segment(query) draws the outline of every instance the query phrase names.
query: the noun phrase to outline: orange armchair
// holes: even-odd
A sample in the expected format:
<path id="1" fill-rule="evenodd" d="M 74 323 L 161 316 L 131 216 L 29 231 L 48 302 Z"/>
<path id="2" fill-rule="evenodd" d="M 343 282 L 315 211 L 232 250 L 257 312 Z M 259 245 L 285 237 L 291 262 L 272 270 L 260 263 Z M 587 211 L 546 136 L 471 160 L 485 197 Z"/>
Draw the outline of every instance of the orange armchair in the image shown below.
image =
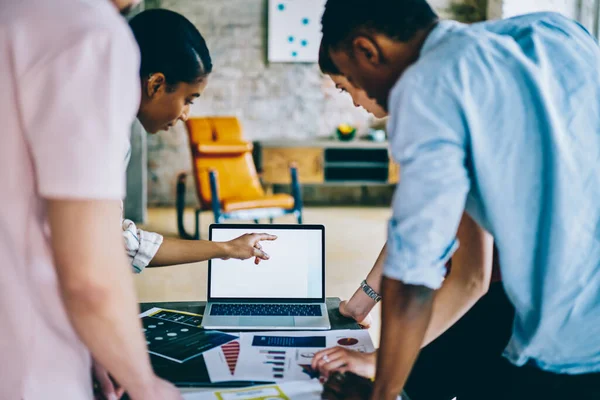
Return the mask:
<path id="1" fill-rule="evenodd" d="M 190 118 L 186 123 L 192 155 L 194 175 L 197 194 L 200 205 L 195 214 L 195 231 L 193 235 L 187 233 L 183 224 L 183 212 L 185 204 L 185 183 L 186 173 L 179 175 L 177 187 L 177 207 L 178 229 L 181 237 L 191 239 L 199 239 L 199 215 L 202 210 L 213 210 L 215 223 L 220 223 L 226 220 L 254 220 L 257 224 L 260 219 L 268 218 L 272 224 L 274 218 L 288 214 L 295 214 L 298 223 L 302 223 L 302 207 L 301 192 L 296 168 L 291 165 L 290 170 L 292 181 L 292 195 L 284 194 L 267 195 L 262 186 L 252 157 L 253 145 L 243 139 L 240 125 L 236 117 L 212 117 L 208 118 Z"/>

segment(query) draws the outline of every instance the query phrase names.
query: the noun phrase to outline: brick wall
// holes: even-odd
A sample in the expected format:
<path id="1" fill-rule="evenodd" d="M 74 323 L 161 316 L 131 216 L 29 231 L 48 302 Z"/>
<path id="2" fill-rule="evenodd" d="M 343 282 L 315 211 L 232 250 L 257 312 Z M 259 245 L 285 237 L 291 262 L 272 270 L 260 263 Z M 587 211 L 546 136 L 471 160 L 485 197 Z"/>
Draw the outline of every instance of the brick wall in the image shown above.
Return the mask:
<path id="1" fill-rule="evenodd" d="M 250 140 L 277 138 L 303 139 L 329 135 L 339 123 L 348 122 L 356 125 L 362 130 L 366 130 L 370 120 L 369 115 L 361 109 L 355 109 L 348 97 L 339 93 L 328 78 L 322 77 L 316 64 L 271 64 L 267 62 L 266 0 L 162 0 L 161 6 L 181 13 L 192 21 L 206 38 L 214 63 L 214 70 L 204 95 L 193 106 L 192 115 L 234 115 L 241 119 L 246 138 Z M 181 124 L 170 131 L 149 138 L 149 204 L 173 204 L 175 182 L 178 171 L 189 171 L 191 164 L 186 134 Z M 194 199 L 190 195 L 189 202 L 193 205 Z"/>
<path id="2" fill-rule="evenodd" d="M 329 135 L 339 123 L 348 122 L 356 125 L 364 132 L 372 121 L 368 114 L 362 110 L 354 108 L 349 98 L 336 90 L 329 79 L 322 77 L 316 64 L 271 64 L 267 63 L 266 42 L 267 0 L 145 0 L 153 7 L 160 6 L 182 13 L 198 26 L 207 41 L 213 57 L 215 68 L 204 96 L 195 103 L 192 115 L 237 115 L 242 122 L 246 137 L 251 140 L 275 138 L 306 139 Z M 173 205 L 175 197 L 175 182 L 179 171 L 190 171 L 191 165 L 187 137 L 182 125 L 178 125 L 170 132 L 149 137 L 148 142 L 149 205 Z M 581 17 L 578 4 L 583 4 L 584 10 L 593 11 L 597 0 L 488 0 L 488 17 L 492 19 L 511 16 L 527 12 L 548 10 L 557 11 L 573 18 Z M 431 0 L 431 4 L 445 17 L 447 8 L 454 0 Z M 188 204 L 195 204 L 193 193 L 188 192 Z"/>
<path id="3" fill-rule="evenodd" d="M 196 24 L 207 41 L 214 61 L 214 70 L 205 94 L 194 104 L 192 115 L 235 115 L 240 118 L 247 138 L 251 140 L 275 138 L 305 139 L 330 135 L 339 123 L 346 122 L 354 124 L 362 131 L 367 129 L 371 121 L 370 115 L 360 109 L 356 109 L 347 95 L 339 94 L 328 78 L 322 77 L 316 64 L 271 64 L 267 63 L 266 42 L 267 0 L 162 0 L 159 5 L 157 0 L 152 0 L 153 4 L 179 12 Z M 176 177 L 180 171 L 190 171 L 191 163 L 186 134 L 181 123 L 170 132 L 148 137 L 149 181 L 149 205 L 174 205 Z M 452 0 L 433 0 L 431 4 L 443 13 Z M 192 193 L 188 193 L 188 204 L 196 204 Z"/>

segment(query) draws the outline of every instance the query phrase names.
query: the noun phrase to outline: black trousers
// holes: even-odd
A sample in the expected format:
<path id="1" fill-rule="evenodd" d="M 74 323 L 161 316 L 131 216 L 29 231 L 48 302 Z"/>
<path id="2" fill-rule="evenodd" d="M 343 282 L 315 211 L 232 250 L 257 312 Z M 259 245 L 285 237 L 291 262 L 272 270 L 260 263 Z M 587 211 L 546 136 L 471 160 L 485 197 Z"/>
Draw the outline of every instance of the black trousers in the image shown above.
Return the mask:
<path id="1" fill-rule="evenodd" d="M 514 308 L 507 298 L 501 283 L 493 283 L 485 296 L 451 328 L 422 350 L 404 388 L 412 400 L 449 400 L 459 396 L 461 400 L 472 393 L 481 393 L 488 388 L 490 375 L 502 367 L 504 361 L 501 355 L 511 336 L 514 316 Z M 479 400 L 487 400 L 484 396 Z"/>
<path id="2" fill-rule="evenodd" d="M 600 400 L 600 374 L 574 375 L 562 375 L 546 372 L 532 366 L 516 367 L 502 357 L 502 353 L 511 336 L 514 314 L 514 309 L 506 296 L 501 283 L 494 283 L 487 294 L 455 325 L 421 352 L 405 388 L 411 400 L 450 400 L 456 397 L 460 400 Z"/>
<path id="3" fill-rule="evenodd" d="M 577 375 L 556 374 L 544 371 L 532 366 L 516 367 L 505 360 L 498 373 L 499 382 L 497 382 L 486 391 L 479 393 L 473 393 L 467 397 L 458 397 L 458 399 L 521 400 L 531 400 L 535 399 L 550 400 L 600 400 L 600 373 Z"/>

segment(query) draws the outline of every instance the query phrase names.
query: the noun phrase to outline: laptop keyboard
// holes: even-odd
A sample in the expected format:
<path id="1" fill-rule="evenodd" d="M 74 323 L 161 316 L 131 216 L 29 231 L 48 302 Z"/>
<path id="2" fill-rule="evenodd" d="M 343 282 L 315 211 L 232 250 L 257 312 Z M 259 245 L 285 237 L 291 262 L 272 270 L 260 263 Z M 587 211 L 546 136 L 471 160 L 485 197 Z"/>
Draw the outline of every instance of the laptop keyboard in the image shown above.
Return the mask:
<path id="1" fill-rule="evenodd" d="M 321 306 L 317 304 L 212 304 L 210 316 L 322 316 Z"/>

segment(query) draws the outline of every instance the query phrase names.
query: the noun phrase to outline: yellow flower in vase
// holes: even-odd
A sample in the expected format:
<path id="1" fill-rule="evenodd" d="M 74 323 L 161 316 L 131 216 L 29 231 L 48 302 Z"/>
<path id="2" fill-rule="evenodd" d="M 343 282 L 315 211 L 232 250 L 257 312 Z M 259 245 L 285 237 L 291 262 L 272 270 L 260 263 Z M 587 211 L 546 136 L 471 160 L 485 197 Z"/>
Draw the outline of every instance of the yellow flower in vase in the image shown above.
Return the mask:
<path id="1" fill-rule="evenodd" d="M 344 141 L 348 141 L 353 140 L 356 134 L 356 129 L 354 126 L 347 124 L 340 124 L 337 129 L 336 133 L 339 140 Z"/>

